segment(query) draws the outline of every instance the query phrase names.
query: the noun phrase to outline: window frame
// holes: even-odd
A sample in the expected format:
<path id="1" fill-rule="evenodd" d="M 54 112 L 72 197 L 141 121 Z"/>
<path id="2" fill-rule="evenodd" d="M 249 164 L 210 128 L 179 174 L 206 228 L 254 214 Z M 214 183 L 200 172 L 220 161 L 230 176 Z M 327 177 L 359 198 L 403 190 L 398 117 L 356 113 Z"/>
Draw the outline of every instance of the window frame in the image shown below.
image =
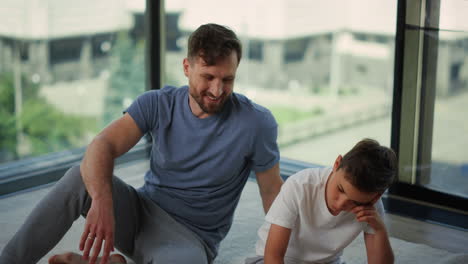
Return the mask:
<path id="1" fill-rule="evenodd" d="M 468 229 L 468 199 L 458 196 L 429 189 L 415 184 L 421 177 L 429 174 L 430 170 L 425 169 L 417 170 L 424 165 L 431 161 L 435 91 L 435 83 L 428 78 L 435 69 L 427 66 L 435 64 L 438 56 L 433 56 L 433 52 L 437 50 L 437 42 L 424 36 L 424 31 L 438 29 L 438 23 L 440 0 L 418 0 L 412 1 L 398 0 L 397 25 L 395 48 L 394 91 L 392 119 L 391 146 L 397 152 L 400 167 L 399 180 L 389 189 L 385 204 L 389 212 L 411 217 L 426 221 L 431 221 L 444 224 L 463 229 Z M 409 71 L 403 69 L 418 69 Z M 409 169 L 406 164 L 410 164 Z"/>

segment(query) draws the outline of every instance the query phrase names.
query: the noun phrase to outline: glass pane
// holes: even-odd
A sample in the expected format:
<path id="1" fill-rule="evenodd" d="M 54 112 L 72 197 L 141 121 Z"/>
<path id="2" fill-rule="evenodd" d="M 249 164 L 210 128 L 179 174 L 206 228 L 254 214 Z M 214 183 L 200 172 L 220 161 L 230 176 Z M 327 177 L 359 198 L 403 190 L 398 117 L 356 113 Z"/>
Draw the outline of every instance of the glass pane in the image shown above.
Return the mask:
<path id="1" fill-rule="evenodd" d="M 390 146 L 390 130 L 393 83 L 394 42 L 396 23 L 396 1 L 378 0 L 334 0 L 330 1 L 312 0 L 242 0 L 229 2 L 229 8 L 215 0 L 198 1 L 194 0 L 166 0 L 167 31 L 166 82 L 172 85 L 186 85 L 187 81 L 182 71 L 182 59 L 186 56 L 188 35 L 200 25 L 209 22 L 226 25 L 232 28 L 242 40 L 245 54 L 238 69 L 235 91 L 246 95 L 254 101 L 270 109 L 279 123 L 279 141 L 282 157 L 306 161 L 322 165 L 332 165 L 338 154 L 343 154 L 364 137 L 370 137 Z"/>
<path id="2" fill-rule="evenodd" d="M 440 19 L 439 21 L 440 29 L 448 30 L 463 31 L 468 31 L 468 25 L 466 17 L 466 14 L 468 14 L 468 1 L 464 0 L 440 0 Z"/>
<path id="3" fill-rule="evenodd" d="M 120 116 L 127 105 L 145 89 L 143 16 L 145 9 L 145 1 L 128 4 L 124 1 L 105 0 L 97 1 L 27 1 L 3 0 L 0 9 L 0 75 L 0 163 L 83 146 L 90 142 L 91 138 L 112 120 Z"/>
<path id="4" fill-rule="evenodd" d="M 468 122 L 467 120 L 468 112 L 468 32 L 446 32 L 442 31 L 439 35 L 437 51 L 436 92 L 434 108 L 434 118 L 432 144 L 432 163 L 430 167 L 430 178 L 421 178 L 418 183 L 439 191 L 459 196 L 468 197 L 468 156 L 465 151 L 468 147 Z"/>

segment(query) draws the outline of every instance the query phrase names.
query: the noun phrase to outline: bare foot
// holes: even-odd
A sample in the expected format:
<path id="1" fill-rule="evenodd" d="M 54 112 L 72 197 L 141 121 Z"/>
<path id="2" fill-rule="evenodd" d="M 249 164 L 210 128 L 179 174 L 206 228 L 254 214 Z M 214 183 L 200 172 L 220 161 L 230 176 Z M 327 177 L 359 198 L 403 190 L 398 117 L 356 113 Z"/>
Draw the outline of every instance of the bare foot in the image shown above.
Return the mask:
<path id="1" fill-rule="evenodd" d="M 81 264 L 81 263 L 85 264 L 87 263 L 86 261 L 82 259 L 81 255 L 71 252 L 66 252 L 66 253 L 55 255 L 50 258 L 49 257 L 48 263 L 51 264 Z"/>
<path id="2" fill-rule="evenodd" d="M 48 263 L 51 264 L 87 264 L 88 262 L 82 258 L 82 256 L 78 254 L 71 252 L 66 252 L 66 253 L 55 255 L 50 258 L 49 257 Z M 118 254 L 112 254 L 109 258 L 109 264 L 127 264 L 126 260 L 122 255 Z M 100 261 L 100 258 L 98 258 L 97 263 L 101 262 Z"/>
<path id="3" fill-rule="evenodd" d="M 110 254 L 109 260 L 110 264 L 125 264 L 127 263 L 125 257 L 119 254 L 112 254 L 111 256 Z"/>

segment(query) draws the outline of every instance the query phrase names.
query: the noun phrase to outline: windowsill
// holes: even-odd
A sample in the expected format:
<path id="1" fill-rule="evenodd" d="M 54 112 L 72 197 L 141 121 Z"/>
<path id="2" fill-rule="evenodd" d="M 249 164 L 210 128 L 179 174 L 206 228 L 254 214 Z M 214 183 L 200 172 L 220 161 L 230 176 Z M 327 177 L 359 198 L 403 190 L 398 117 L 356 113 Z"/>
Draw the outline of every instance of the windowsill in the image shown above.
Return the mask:
<path id="1" fill-rule="evenodd" d="M 31 158 L 16 161 L 3 164 L 0 164 L 0 197 L 9 194 L 38 186 L 47 184 L 59 180 L 68 169 L 75 164 L 79 164 L 84 154 L 86 147 L 76 149 L 53 153 Z M 140 143 L 124 155 L 116 160 L 116 164 L 148 157 L 149 150 L 151 145 L 146 143 Z"/>

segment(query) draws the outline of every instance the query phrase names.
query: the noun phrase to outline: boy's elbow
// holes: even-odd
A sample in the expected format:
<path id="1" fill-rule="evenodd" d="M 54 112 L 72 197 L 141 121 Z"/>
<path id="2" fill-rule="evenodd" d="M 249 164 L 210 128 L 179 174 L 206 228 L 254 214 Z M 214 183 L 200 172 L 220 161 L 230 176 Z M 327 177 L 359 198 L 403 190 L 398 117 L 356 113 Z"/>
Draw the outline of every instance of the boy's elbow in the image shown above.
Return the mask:
<path id="1" fill-rule="evenodd" d="M 375 261 L 369 261 L 369 263 L 382 264 L 394 264 L 395 261 L 393 252 L 394 251 L 390 250 L 389 251 L 381 255 L 382 256 L 373 260 Z"/>
<path id="2" fill-rule="evenodd" d="M 264 256 L 264 264 L 284 264 L 284 256 L 281 256 L 281 254 L 269 254 Z"/>
<path id="3" fill-rule="evenodd" d="M 390 264 L 394 264 L 395 260 L 394 258 L 394 254 L 392 250 L 391 249 L 388 255 L 388 262 L 386 263 Z"/>
<path id="4" fill-rule="evenodd" d="M 372 253 L 368 252 L 367 256 L 368 262 L 370 264 L 394 264 L 395 260 L 393 251 L 391 249 L 378 252 L 376 252 Z"/>
<path id="5" fill-rule="evenodd" d="M 282 249 L 277 248 L 273 250 L 271 249 L 267 249 L 265 252 L 264 259 L 264 263 L 267 264 L 283 264 L 284 262 L 284 258 L 286 250 L 282 250 Z"/>

